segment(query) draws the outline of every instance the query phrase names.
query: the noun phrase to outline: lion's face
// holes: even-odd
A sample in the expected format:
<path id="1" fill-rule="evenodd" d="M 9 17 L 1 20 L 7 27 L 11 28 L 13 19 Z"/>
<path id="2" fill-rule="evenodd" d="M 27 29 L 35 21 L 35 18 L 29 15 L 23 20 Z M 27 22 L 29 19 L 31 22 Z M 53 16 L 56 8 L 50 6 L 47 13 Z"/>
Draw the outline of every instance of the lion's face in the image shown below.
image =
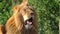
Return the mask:
<path id="1" fill-rule="evenodd" d="M 22 17 L 23 15 L 24 22 L 26 26 L 25 27 L 27 28 L 31 28 L 33 26 L 31 26 L 33 23 L 34 15 L 34 11 L 32 7 L 28 6 L 24 8 L 21 10 Z"/>

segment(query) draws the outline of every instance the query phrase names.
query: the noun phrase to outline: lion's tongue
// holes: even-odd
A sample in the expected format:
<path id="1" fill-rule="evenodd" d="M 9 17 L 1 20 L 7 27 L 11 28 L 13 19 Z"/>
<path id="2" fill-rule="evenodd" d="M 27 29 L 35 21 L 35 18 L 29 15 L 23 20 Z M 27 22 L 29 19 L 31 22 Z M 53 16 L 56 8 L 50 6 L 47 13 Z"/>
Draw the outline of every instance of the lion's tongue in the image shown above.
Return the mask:
<path id="1" fill-rule="evenodd" d="M 26 21 L 28 22 L 26 23 L 31 25 L 33 23 L 29 21 Z"/>

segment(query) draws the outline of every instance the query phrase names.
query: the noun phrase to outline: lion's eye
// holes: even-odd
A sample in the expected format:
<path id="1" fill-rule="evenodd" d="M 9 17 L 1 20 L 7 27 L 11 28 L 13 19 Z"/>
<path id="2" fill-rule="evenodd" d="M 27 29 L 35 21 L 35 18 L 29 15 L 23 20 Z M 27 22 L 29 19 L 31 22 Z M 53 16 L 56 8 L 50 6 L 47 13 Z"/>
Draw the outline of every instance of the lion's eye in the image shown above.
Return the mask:
<path id="1" fill-rule="evenodd" d="M 31 15 L 34 15 L 34 13 L 31 13 Z"/>
<path id="2" fill-rule="evenodd" d="M 33 15 L 33 13 L 30 14 Z"/>

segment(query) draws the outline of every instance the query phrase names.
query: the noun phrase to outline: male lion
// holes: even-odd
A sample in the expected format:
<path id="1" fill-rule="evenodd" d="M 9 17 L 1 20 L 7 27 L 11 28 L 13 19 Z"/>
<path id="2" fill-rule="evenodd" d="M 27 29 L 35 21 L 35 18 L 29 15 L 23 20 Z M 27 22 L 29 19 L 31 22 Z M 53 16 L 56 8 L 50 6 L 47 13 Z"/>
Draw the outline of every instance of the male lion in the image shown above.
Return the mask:
<path id="1" fill-rule="evenodd" d="M 33 7 L 28 5 L 28 0 L 23 0 L 22 4 L 20 5 L 14 6 L 13 10 L 13 14 L 9 19 L 6 24 L 6 34 L 37 34 L 37 20 L 36 16 L 37 18 L 36 14 L 37 15 Z"/>

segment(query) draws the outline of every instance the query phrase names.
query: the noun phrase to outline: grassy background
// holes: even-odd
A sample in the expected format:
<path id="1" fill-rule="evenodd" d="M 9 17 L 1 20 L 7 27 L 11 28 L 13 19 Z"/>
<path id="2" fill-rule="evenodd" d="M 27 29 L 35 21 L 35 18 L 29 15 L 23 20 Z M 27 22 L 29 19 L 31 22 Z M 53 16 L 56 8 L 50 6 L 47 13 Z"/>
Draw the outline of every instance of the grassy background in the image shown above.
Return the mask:
<path id="1" fill-rule="evenodd" d="M 38 34 L 59 34 L 59 26 L 58 23 L 59 25 L 60 14 L 59 16 L 60 12 L 59 9 L 60 3 L 59 5 L 60 1 L 58 0 L 29 0 L 29 4 L 33 6 L 36 10 L 38 15 Z M 14 5 L 21 3 L 22 0 L 0 0 L 0 24 L 4 24 L 5 26 L 5 24 L 8 19 L 12 14 L 12 9 Z"/>

